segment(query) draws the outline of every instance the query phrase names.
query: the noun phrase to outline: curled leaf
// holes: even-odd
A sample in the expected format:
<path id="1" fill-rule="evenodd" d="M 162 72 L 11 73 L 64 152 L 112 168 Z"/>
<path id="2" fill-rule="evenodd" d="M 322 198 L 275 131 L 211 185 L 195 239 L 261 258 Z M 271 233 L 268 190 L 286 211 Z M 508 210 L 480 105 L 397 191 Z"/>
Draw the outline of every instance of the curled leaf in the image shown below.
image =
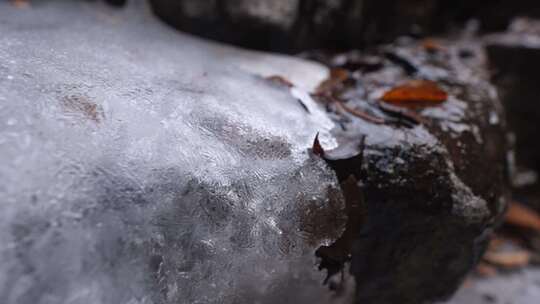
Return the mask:
<path id="1" fill-rule="evenodd" d="M 319 133 L 317 133 L 314 140 L 312 148 L 313 153 L 321 157 L 324 157 L 325 153 L 325 152 L 318 139 Z"/>
<path id="2" fill-rule="evenodd" d="M 435 83 L 435 82 L 427 80 L 413 80 L 395 87 L 384 94 L 381 99 L 385 102 L 398 106 L 415 108 L 416 107 L 422 107 L 438 105 L 447 100 L 448 94 Z"/>

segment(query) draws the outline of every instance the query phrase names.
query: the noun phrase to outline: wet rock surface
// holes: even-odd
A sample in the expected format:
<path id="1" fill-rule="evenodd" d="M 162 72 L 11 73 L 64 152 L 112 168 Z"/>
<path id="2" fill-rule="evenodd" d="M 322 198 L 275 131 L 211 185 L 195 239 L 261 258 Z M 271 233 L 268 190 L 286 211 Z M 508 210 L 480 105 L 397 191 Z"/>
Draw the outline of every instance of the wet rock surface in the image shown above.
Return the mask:
<path id="1" fill-rule="evenodd" d="M 464 41 L 428 43 L 409 40 L 366 52 L 324 58 L 328 66 L 345 68 L 347 77 L 311 98 L 309 94 L 329 73 L 320 64 L 231 48 L 179 34 L 159 24 L 141 2 L 132 3 L 126 11 L 114 11 L 92 2 L 43 2 L 23 11 L 0 3 L 0 114 L 3 124 L 0 133 L 0 255 L 0 298 L 9 303 L 66 303 L 71 302 L 114 303 L 425 303 L 451 294 L 482 253 L 486 240 L 504 208 L 506 152 L 502 109 L 484 70 L 484 55 L 477 45 Z M 381 107 L 380 98 L 384 92 L 413 78 L 434 81 L 448 93 L 448 99 L 439 105 L 408 110 Z M 332 98 L 338 99 L 346 108 L 368 113 L 363 119 L 344 110 Z M 317 132 L 324 155 L 312 149 Z"/>
<path id="2" fill-rule="evenodd" d="M 434 42 L 426 49 L 426 42 L 405 41 L 364 54 L 352 52 L 324 60 L 328 65 L 348 68 L 350 74 L 343 86 L 331 93 L 337 100 L 328 103 L 328 110 L 336 113 L 335 120 L 342 127 L 334 130 L 335 136 L 345 142 L 362 134 L 366 134 L 363 165 L 359 165 L 355 158 L 345 158 L 339 166 L 333 166 L 342 182 L 352 173 L 365 196 L 362 225 L 352 246 L 351 273 L 356 278 L 358 303 L 418 303 L 450 295 L 483 252 L 488 236 L 504 209 L 507 190 L 504 115 L 494 87 L 489 84 L 485 66 L 485 56 L 479 45 L 466 41 L 437 41 L 437 50 L 433 49 Z M 410 121 L 411 113 L 401 116 L 381 109 L 380 96 L 387 90 L 411 79 L 427 79 L 437 83 L 449 93 L 448 100 L 440 105 L 409 111 L 424 122 Z M 352 115 L 341 106 L 335 106 L 340 101 L 348 108 L 386 120 L 381 124 Z"/>

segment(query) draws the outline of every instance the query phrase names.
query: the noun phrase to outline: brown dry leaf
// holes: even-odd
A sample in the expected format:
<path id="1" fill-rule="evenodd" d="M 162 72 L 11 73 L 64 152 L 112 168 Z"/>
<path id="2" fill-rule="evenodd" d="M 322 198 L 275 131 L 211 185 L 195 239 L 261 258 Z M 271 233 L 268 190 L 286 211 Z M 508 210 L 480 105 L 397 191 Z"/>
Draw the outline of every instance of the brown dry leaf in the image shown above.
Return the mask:
<path id="1" fill-rule="evenodd" d="M 505 223 L 523 228 L 531 229 L 540 233 L 540 215 L 535 211 L 517 202 L 512 202 L 509 207 L 505 216 Z"/>
<path id="2" fill-rule="evenodd" d="M 510 252 L 498 252 L 488 251 L 483 257 L 484 261 L 488 262 L 494 265 L 506 268 L 516 268 L 525 266 L 529 264 L 531 257 L 530 252 L 522 250 L 518 251 Z"/>
<path id="3" fill-rule="evenodd" d="M 317 94 L 321 94 L 330 93 L 335 90 L 339 88 L 350 76 L 348 71 L 344 69 L 340 68 L 335 68 L 330 71 L 329 78 L 320 83 L 316 91 Z"/>
<path id="4" fill-rule="evenodd" d="M 313 153 L 321 157 L 324 157 L 325 153 L 325 152 L 318 139 L 319 133 L 317 133 L 314 140 L 312 148 Z"/>
<path id="5" fill-rule="evenodd" d="M 294 84 L 284 77 L 279 75 L 274 75 L 264 78 L 267 80 L 271 82 L 276 84 L 285 86 L 290 88 L 294 86 Z"/>
<path id="6" fill-rule="evenodd" d="M 496 275 L 497 273 L 497 268 L 484 262 L 480 262 L 477 266 L 475 270 L 476 274 L 477 274 L 484 277 L 491 277 Z"/>
<path id="7" fill-rule="evenodd" d="M 13 6 L 15 6 L 17 8 L 27 8 L 31 5 L 30 4 L 28 0 L 12 0 L 11 2 Z"/>
<path id="8" fill-rule="evenodd" d="M 434 53 L 434 52 L 443 51 L 446 49 L 437 41 L 431 38 L 427 38 L 422 41 L 422 46 L 426 51 Z"/>
<path id="9" fill-rule="evenodd" d="M 427 80 L 411 80 L 388 91 L 380 98 L 385 102 L 398 106 L 415 108 L 417 107 L 436 106 L 447 100 L 448 94 L 435 83 L 435 82 Z"/>

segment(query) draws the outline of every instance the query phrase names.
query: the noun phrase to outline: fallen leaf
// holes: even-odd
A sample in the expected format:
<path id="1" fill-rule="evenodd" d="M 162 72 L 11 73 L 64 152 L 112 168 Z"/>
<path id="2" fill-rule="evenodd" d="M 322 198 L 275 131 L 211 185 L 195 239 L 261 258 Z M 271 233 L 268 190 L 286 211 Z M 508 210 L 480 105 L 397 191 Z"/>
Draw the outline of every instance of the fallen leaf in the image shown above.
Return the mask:
<path id="1" fill-rule="evenodd" d="M 27 8 L 31 5 L 30 4 L 28 0 L 12 0 L 11 2 L 13 6 L 15 6 L 17 8 Z"/>
<path id="2" fill-rule="evenodd" d="M 335 68 L 330 71 L 330 76 L 320 84 L 316 90 L 316 94 L 332 94 L 336 90 L 340 88 L 345 81 L 349 79 L 350 76 L 348 71 L 344 69 L 340 68 Z"/>
<path id="3" fill-rule="evenodd" d="M 535 211 L 517 202 L 512 202 L 509 206 L 505 216 L 505 223 L 523 228 L 525 228 L 540 232 L 540 215 Z"/>
<path id="4" fill-rule="evenodd" d="M 497 274 L 497 270 L 495 267 L 484 262 L 480 262 L 477 266 L 475 270 L 476 273 L 481 276 L 486 277 L 491 277 L 496 275 Z"/>
<path id="5" fill-rule="evenodd" d="M 385 93 L 381 99 L 385 102 L 398 106 L 415 108 L 420 107 L 433 106 L 438 105 L 447 100 L 448 96 L 446 92 L 439 87 L 435 82 L 427 80 L 412 80 L 404 84 L 395 87 Z"/>
<path id="6" fill-rule="evenodd" d="M 421 44 L 424 49 L 429 52 L 434 53 L 441 51 L 444 51 L 445 49 L 439 42 L 435 40 L 430 38 L 427 38 L 423 40 Z"/>
<path id="7" fill-rule="evenodd" d="M 318 139 L 319 133 L 317 133 L 314 140 L 312 148 L 313 153 L 316 155 L 321 156 L 319 157 L 324 157 L 325 153 L 325 152 Z"/>
<path id="8" fill-rule="evenodd" d="M 279 75 L 274 75 L 264 78 L 267 80 L 271 82 L 276 84 L 285 86 L 290 88 L 294 86 L 294 84 L 284 77 Z"/>
<path id="9" fill-rule="evenodd" d="M 525 266 L 529 264 L 531 258 L 531 254 L 527 251 L 521 250 L 520 251 L 506 252 L 497 252 L 489 251 L 485 253 L 483 257 L 484 261 L 488 262 L 494 265 L 506 268 L 516 268 Z"/>

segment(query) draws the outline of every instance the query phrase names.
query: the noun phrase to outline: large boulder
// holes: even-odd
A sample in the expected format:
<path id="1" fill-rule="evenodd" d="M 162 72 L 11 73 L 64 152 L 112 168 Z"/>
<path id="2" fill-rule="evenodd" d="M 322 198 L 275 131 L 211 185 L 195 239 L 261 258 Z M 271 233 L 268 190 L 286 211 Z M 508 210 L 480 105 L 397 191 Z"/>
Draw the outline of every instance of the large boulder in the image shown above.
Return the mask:
<path id="1" fill-rule="evenodd" d="M 149 0 L 155 13 L 165 21 L 176 28 L 202 36 L 247 47 L 267 50 L 291 52 L 315 48 L 335 49 L 365 46 L 380 42 L 388 42 L 400 35 L 431 35 L 461 26 L 470 19 L 480 20 L 481 29 L 488 31 L 503 30 L 512 18 L 519 15 L 540 16 L 540 11 L 535 0 L 496 1 L 488 0 L 471 1 L 467 0 L 330 0 L 200 0 Z"/>

